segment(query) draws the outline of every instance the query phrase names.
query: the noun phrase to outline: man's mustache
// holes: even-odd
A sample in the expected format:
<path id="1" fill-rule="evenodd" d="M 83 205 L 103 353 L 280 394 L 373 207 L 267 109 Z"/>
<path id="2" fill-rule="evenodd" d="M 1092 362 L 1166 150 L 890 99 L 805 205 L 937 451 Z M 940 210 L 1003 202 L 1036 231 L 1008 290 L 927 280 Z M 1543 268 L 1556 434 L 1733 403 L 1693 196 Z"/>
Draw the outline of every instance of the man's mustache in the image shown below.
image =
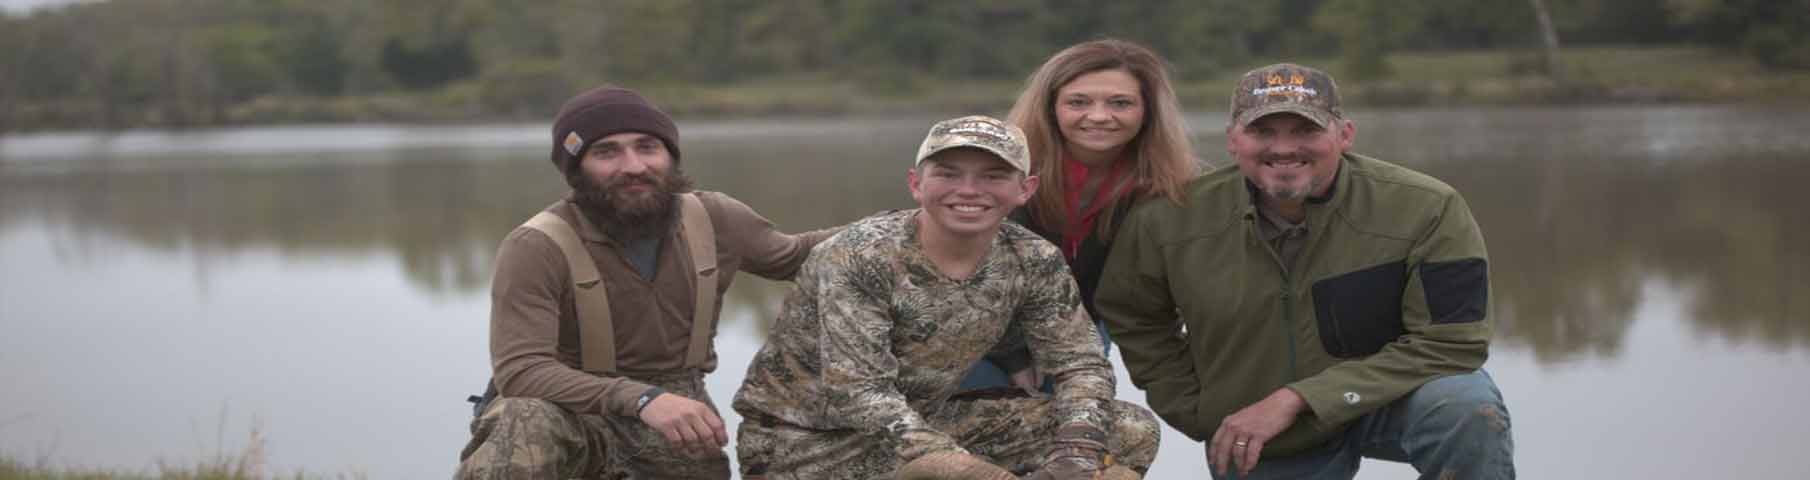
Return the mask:
<path id="1" fill-rule="evenodd" d="M 611 179 L 604 187 L 607 190 L 623 187 L 638 185 L 643 185 L 651 187 L 660 187 L 665 183 L 658 177 L 653 175 L 635 174 L 624 174 Z"/>

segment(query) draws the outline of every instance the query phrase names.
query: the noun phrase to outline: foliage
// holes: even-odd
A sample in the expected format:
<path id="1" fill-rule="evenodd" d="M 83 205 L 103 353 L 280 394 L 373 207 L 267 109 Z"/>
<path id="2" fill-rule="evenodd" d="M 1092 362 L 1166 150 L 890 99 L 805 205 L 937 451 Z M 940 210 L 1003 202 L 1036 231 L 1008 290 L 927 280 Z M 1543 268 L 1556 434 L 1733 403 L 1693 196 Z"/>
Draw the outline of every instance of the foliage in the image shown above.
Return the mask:
<path id="1" fill-rule="evenodd" d="M 516 117 L 539 117 L 557 111 L 562 102 L 578 89 L 567 77 L 556 60 L 541 58 L 519 60 L 491 70 L 483 75 L 479 82 L 478 91 L 479 101 L 487 111 L 501 113 Z"/>
<path id="2" fill-rule="evenodd" d="M 1702 39 L 1742 51 L 1767 66 L 1779 69 L 1810 69 L 1810 0 L 1668 0 L 1666 4 L 1678 22 L 1688 27 Z"/>
<path id="3" fill-rule="evenodd" d="M 412 89 L 424 89 L 438 87 L 453 81 L 468 77 L 475 73 L 476 65 L 467 38 L 456 37 L 414 47 L 408 46 L 399 37 L 392 37 L 385 41 L 380 58 L 383 69 L 403 86 Z"/>
<path id="4" fill-rule="evenodd" d="M 1402 44 L 1429 13 L 1428 2 L 1438 0 L 1329 0 L 1313 15 L 1312 24 L 1315 28 L 1333 33 L 1339 40 L 1343 65 L 1350 80 L 1365 80 L 1387 77 L 1391 70 L 1384 56 Z"/>
<path id="5" fill-rule="evenodd" d="M 508 114 L 546 102 L 534 94 L 557 96 L 597 83 L 720 86 L 815 76 L 855 86 L 857 93 L 892 99 L 920 96 L 932 85 L 1021 80 L 1054 51 L 1077 42 L 1109 35 L 1141 42 L 1164 54 L 1184 83 L 1274 61 L 1335 56 L 1351 81 L 1394 78 L 1388 59 L 1395 52 L 1533 48 L 1538 45 L 1537 27 L 1526 0 L 1441 1 L 1437 0 L 1151 0 L 1135 2 L 1068 0 L 640 0 L 519 2 L 512 0 L 118 0 L 73 3 L 0 18 L 0 129 L 29 111 L 56 110 L 58 116 L 84 117 L 88 125 L 187 124 L 229 121 L 234 111 L 275 98 L 397 95 L 475 97 L 476 114 Z M 1556 28 L 1567 47 L 1689 41 L 1738 51 L 1774 69 L 1810 68 L 1810 0 L 1547 0 Z M 1525 60 L 1504 65 L 1504 75 L 1532 71 Z"/>
<path id="6" fill-rule="evenodd" d="M 286 28 L 274 32 L 270 55 L 284 70 L 297 92 L 318 95 L 336 95 L 344 92 L 345 80 L 349 67 L 347 58 L 342 55 L 343 41 L 325 16 L 312 12 L 299 14 L 285 21 Z"/>

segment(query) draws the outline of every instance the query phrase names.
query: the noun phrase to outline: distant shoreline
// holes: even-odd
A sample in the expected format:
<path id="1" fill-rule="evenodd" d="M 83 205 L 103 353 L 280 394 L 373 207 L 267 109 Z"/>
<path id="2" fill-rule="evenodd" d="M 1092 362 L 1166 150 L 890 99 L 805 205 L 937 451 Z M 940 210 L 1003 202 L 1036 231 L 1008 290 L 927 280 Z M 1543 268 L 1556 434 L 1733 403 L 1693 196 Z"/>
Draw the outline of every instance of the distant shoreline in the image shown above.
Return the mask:
<path id="1" fill-rule="evenodd" d="M 1392 54 L 1393 74 L 1382 80 L 1344 80 L 1336 60 L 1299 58 L 1296 62 L 1324 67 L 1340 79 L 1345 102 L 1355 108 L 1538 105 L 1671 104 L 1810 104 L 1810 72 L 1768 72 L 1749 60 L 1704 47 L 1590 47 L 1564 50 L 1561 81 L 1522 71 L 1533 53 L 1523 50 Z M 370 123 L 435 124 L 472 124 L 545 121 L 558 106 L 515 107 L 507 111 L 488 111 L 455 85 L 436 91 L 329 97 L 267 96 L 230 106 L 213 115 L 221 121 L 178 121 L 156 111 L 102 113 L 99 105 L 77 101 L 13 105 L 11 118 L 0 119 L 0 134 L 25 134 L 49 131 L 206 128 L 228 126 Z M 849 116 L 960 111 L 1004 113 L 1023 82 L 1009 79 L 959 80 L 919 80 L 877 91 L 851 79 L 823 73 L 769 78 L 724 85 L 632 85 L 677 117 Z M 1223 108 L 1226 88 L 1243 70 L 1220 72 L 1207 78 L 1177 79 L 1176 91 L 1188 111 L 1211 111 Z"/>

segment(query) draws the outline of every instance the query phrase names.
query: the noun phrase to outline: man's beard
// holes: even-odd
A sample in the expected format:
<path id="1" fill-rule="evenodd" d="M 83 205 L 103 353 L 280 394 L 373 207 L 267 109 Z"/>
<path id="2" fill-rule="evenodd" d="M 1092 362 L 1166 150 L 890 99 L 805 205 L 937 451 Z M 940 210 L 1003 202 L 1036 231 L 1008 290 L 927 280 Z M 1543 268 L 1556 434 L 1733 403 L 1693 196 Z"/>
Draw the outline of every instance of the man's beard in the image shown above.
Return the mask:
<path id="1" fill-rule="evenodd" d="M 1271 197 L 1283 201 L 1295 201 L 1306 197 L 1312 192 L 1316 191 L 1323 182 L 1319 178 L 1315 178 L 1308 174 L 1310 178 L 1306 184 L 1296 188 L 1298 179 L 1292 178 L 1282 182 L 1274 182 L 1264 186 L 1263 190 Z"/>
<path id="2" fill-rule="evenodd" d="M 1298 171 L 1268 179 L 1260 180 L 1256 183 L 1266 195 L 1275 200 L 1287 202 L 1295 202 L 1309 197 L 1320 190 L 1330 179 L 1318 176 L 1312 171 L 1313 165 L 1303 167 Z"/>
<path id="3" fill-rule="evenodd" d="M 600 183 L 581 172 L 574 187 L 573 201 L 580 207 L 580 211 L 597 224 L 608 235 L 619 240 L 641 239 L 664 232 L 671 223 L 677 195 L 692 190 L 693 182 L 675 165 L 666 175 L 651 171 L 644 174 L 618 174 Z M 623 192 L 624 187 L 638 184 L 651 185 L 653 191 L 642 193 Z"/>

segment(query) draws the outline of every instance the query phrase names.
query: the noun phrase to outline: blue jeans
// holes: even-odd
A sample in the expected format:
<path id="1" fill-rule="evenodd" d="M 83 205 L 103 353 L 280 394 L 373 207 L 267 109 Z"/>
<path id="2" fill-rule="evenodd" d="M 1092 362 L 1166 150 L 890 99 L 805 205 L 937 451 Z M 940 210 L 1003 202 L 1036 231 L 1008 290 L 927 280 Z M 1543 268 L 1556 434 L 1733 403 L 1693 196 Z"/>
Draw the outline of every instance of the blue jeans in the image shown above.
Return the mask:
<path id="1" fill-rule="evenodd" d="M 1355 477 L 1362 457 L 1408 463 L 1414 466 L 1422 479 L 1514 479 L 1515 475 L 1512 461 L 1513 447 L 1509 415 L 1498 389 L 1486 372 L 1479 370 L 1471 373 L 1446 377 L 1431 381 L 1408 395 L 1356 421 L 1347 432 L 1319 449 L 1287 457 L 1264 456 L 1248 476 L 1240 476 L 1231 468 L 1226 476 L 1212 475 L 1219 480 L 1294 479 L 1349 479 Z"/>
<path id="2" fill-rule="evenodd" d="M 982 358 L 973 365 L 960 384 L 958 391 L 967 391 L 1010 386 L 1009 372 L 1005 372 L 1002 368 L 986 358 Z M 1110 359 L 1111 341 L 1102 321 L 1096 321 L 1096 329 L 1101 339 L 1104 354 Z M 1044 393 L 1053 393 L 1053 383 L 1051 379 L 1046 378 L 1041 388 Z"/>

